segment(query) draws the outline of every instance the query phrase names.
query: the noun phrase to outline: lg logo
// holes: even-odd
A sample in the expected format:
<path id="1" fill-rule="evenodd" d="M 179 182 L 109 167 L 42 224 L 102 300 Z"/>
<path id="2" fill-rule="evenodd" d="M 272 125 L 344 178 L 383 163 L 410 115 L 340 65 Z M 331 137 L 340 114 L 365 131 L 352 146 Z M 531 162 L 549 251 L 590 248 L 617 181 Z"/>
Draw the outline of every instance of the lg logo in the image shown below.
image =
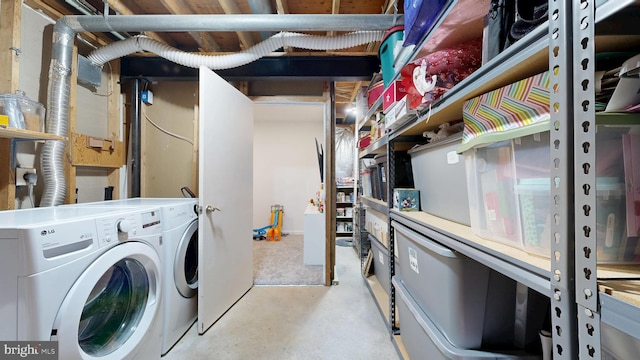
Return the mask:
<path id="1" fill-rule="evenodd" d="M 55 233 L 55 229 L 51 229 L 49 230 L 42 230 L 41 232 L 41 236 L 44 236 L 48 234 L 53 234 Z"/>

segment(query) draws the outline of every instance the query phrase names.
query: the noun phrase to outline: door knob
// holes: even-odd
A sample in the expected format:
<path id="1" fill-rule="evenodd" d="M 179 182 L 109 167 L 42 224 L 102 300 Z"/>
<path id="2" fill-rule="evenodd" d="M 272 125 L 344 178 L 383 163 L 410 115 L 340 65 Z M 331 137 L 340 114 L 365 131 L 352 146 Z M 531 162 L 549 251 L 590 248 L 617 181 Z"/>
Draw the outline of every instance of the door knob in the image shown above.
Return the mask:
<path id="1" fill-rule="evenodd" d="M 216 207 L 210 206 L 212 205 L 207 205 L 207 207 L 205 209 L 206 213 L 209 214 L 210 214 L 216 211 L 220 211 L 222 210 Z"/>

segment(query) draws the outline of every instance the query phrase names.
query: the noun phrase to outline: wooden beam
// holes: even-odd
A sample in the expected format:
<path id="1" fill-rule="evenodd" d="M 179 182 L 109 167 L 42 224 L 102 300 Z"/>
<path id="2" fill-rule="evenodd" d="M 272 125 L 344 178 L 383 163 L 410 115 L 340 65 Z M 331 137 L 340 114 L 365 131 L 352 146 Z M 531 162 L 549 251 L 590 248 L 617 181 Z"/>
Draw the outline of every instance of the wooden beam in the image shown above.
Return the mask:
<path id="1" fill-rule="evenodd" d="M 107 2 L 110 7 L 118 13 L 123 15 L 127 15 L 144 14 L 144 12 L 135 5 L 135 2 L 129 3 L 136 7 L 135 9 L 125 5 L 123 1 L 119 0 L 108 0 Z M 161 42 L 175 47 L 177 44 L 167 35 L 163 34 L 163 35 L 153 32 L 145 32 L 145 35 L 150 37 L 156 40 Z"/>
<path id="2" fill-rule="evenodd" d="M 289 12 L 287 2 L 287 0 L 276 0 L 276 6 L 277 14 L 288 14 Z"/>
<path id="3" fill-rule="evenodd" d="M 209 33 L 203 32 L 189 32 L 190 36 L 196 41 L 201 51 L 210 52 L 218 52 L 222 50 L 215 40 Z M 172 14 L 193 14 L 194 12 L 192 8 L 182 0 L 160 0 L 161 4 Z"/>
<path id="4" fill-rule="evenodd" d="M 20 40 L 21 16 L 21 0 L 2 0 L 0 3 L 0 93 L 13 93 L 18 89 L 19 79 L 19 50 L 21 45 Z M 7 139 L 0 139 L 0 175 L 0 206 L 0 210 L 11 209 L 15 208 L 15 175 L 14 170 L 11 166 L 11 140 Z"/>
<path id="5" fill-rule="evenodd" d="M 66 181 L 66 190 L 65 203 L 68 204 L 75 203 L 76 201 L 75 193 L 76 189 L 76 169 L 73 165 L 74 151 L 73 147 L 72 136 L 76 131 L 77 111 L 77 94 L 78 60 L 78 49 L 74 45 L 72 60 L 72 70 L 70 78 L 69 109 L 68 108 L 69 115 L 67 129 L 67 136 L 69 140 L 66 145 L 65 149 L 64 166 L 63 164 Z"/>
<path id="6" fill-rule="evenodd" d="M 362 86 L 362 81 L 357 81 L 359 82 L 354 83 L 354 88 L 353 86 L 352 92 L 350 98 L 350 102 L 353 102 L 355 99 L 358 93 L 358 92 Z"/>
<path id="7" fill-rule="evenodd" d="M 110 68 L 108 83 L 108 123 L 109 139 L 116 141 L 119 141 L 120 138 L 124 138 L 121 133 L 121 114 L 122 110 L 120 106 L 121 88 L 119 80 L 120 68 L 120 59 L 109 62 Z M 113 186 L 113 198 L 118 200 L 120 192 L 120 174 L 121 170 L 119 166 L 108 173 L 108 182 L 109 186 Z M 124 165 L 126 156 L 126 152 L 122 151 L 120 162 Z"/>
<path id="8" fill-rule="evenodd" d="M 277 14 L 288 14 L 289 12 L 288 7 L 287 0 L 276 0 L 276 10 Z M 287 46 L 282 50 L 284 50 L 284 54 L 288 54 L 293 53 L 293 48 L 288 46 Z"/>
<path id="9" fill-rule="evenodd" d="M 332 0 L 332 14 L 339 14 L 340 12 L 340 0 Z M 334 31 L 330 31 L 326 33 L 329 36 L 333 36 L 337 33 Z"/>
<path id="10" fill-rule="evenodd" d="M 332 285 L 335 275 L 334 270 L 335 266 L 336 240 L 336 201 L 335 178 L 335 132 L 336 128 L 335 115 L 334 84 L 330 82 L 329 99 L 326 104 L 328 116 L 325 120 L 324 159 L 325 165 L 324 169 L 325 209 L 325 231 L 326 235 L 325 266 L 325 285 Z"/>
<path id="11" fill-rule="evenodd" d="M 228 0 L 218 0 L 219 4 L 223 9 L 226 14 L 242 14 L 235 0 L 234 1 Z M 250 33 L 246 32 L 236 32 L 241 44 L 241 49 L 247 49 L 255 45 Z"/>

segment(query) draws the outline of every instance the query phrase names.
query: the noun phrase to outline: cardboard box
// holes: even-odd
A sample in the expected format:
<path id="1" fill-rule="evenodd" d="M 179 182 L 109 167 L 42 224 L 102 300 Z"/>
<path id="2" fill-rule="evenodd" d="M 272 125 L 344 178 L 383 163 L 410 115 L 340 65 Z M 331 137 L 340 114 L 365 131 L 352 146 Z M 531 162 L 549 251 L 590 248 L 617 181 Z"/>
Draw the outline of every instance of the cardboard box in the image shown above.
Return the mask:
<path id="1" fill-rule="evenodd" d="M 385 122 L 385 127 L 388 133 L 396 130 L 409 121 L 416 118 L 417 111 L 409 109 L 409 106 L 407 102 L 407 97 L 405 96 L 394 104 L 391 109 L 387 112 Z"/>
<path id="2" fill-rule="evenodd" d="M 386 114 L 397 102 L 401 100 L 407 95 L 407 91 L 400 81 L 394 81 L 384 90 L 383 97 L 383 112 Z"/>

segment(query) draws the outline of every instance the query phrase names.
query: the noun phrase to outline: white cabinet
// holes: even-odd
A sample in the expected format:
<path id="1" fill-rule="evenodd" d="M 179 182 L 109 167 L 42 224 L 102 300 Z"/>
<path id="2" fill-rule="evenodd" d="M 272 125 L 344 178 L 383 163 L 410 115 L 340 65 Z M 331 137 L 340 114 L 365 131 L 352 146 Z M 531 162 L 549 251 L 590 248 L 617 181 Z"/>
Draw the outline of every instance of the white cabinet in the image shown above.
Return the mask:
<path id="1" fill-rule="evenodd" d="M 304 215 L 304 265 L 325 265 L 325 238 L 325 214 L 318 211 L 317 207 L 309 204 Z"/>

